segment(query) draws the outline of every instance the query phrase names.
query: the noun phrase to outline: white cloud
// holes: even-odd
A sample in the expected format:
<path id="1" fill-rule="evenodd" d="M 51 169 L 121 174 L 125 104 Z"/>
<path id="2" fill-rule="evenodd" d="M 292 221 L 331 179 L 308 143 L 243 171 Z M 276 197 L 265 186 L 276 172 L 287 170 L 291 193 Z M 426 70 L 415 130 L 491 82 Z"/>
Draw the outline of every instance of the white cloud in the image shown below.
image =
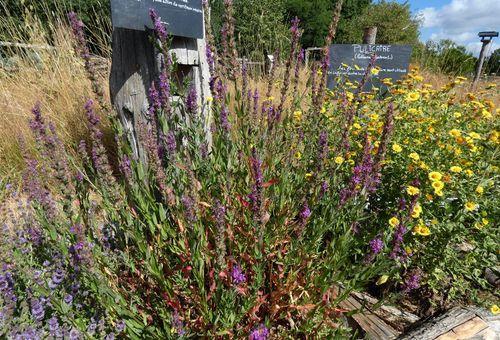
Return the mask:
<path id="1" fill-rule="evenodd" d="M 500 13 L 500 0 L 452 0 L 450 3 L 439 8 L 431 7 L 425 8 L 418 13 L 422 20 L 423 28 L 431 29 L 436 32 L 431 35 L 431 39 L 451 39 L 457 43 L 465 46 L 473 53 L 478 54 L 481 46 L 477 33 L 483 31 L 498 30 L 500 25 L 499 13 Z M 492 47 L 490 51 L 494 51 Z"/>

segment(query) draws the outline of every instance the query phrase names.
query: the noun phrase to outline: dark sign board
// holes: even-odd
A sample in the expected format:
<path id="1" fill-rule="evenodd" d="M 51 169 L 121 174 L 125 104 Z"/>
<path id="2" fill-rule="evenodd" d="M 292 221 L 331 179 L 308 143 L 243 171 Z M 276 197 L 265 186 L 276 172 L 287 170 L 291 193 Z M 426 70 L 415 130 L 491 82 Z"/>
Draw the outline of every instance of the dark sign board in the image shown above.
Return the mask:
<path id="1" fill-rule="evenodd" d="M 330 47 L 330 68 L 328 72 L 328 86 L 331 90 L 338 81 L 343 81 L 348 80 L 352 82 L 358 82 L 362 79 L 369 64 L 373 54 L 377 55 L 375 66 L 379 69 L 379 73 L 370 80 L 366 85 L 364 90 L 368 90 L 373 86 L 384 88 L 380 81 L 386 78 L 390 78 L 394 82 L 400 79 L 408 73 L 412 47 L 407 45 L 377 45 L 355 44 L 350 45 L 346 44 L 335 44 Z"/>
<path id="2" fill-rule="evenodd" d="M 203 19 L 202 0 L 111 0 L 111 6 L 113 27 L 124 28 L 136 30 L 145 30 L 145 27 L 152 28 L 152 22 L 148 12 L 151 8 L 155 9 L 162 21 L 166 26 L 170 35 L 192 38 L 203 38 L 204 27 L 203 26 Z"/>

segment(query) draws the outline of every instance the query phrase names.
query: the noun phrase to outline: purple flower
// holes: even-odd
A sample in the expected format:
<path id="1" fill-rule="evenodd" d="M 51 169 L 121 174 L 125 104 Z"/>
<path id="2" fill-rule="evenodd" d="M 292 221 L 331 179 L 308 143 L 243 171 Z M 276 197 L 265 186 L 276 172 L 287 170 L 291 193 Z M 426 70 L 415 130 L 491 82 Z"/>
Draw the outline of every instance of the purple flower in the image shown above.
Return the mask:
<path id="1" fill-rule="evenodd" d="M 177 310 L 174 310 L 172 323 L 179 337 L 180 336 L 184 336 L 186 333 L 182 320 L 181 320 Z"/>
<path id="2" fill-rule="evenodd" d="M 384 247 L 384 243 L 383 242 L 380 238 L 375 238 L 369 242 L 369 245 L 373 254 L 377 254 L 381 252 L 382 251 Z"/>
<path id="3" fill-rule="evenodd" d="M 311 215 L 312 214 L 310 209 L 306 201 L 303 205 L 302 209 L 299 215 L 302 222 L 305 223 L 309 218 Z"/>
<path id="4" fill-rule="evenodd" d="M 232 273 L 231 274 L 233 283 L 236 285 L 246 282 L 246 277 L 241 268 L 239 265 L 234 265 L 232 269 Z"/>
<path id="5" fill-rule="evenodd" d="M 56 316 L 54 316 L 48 320 L 49 330 L 49 332 L 50 336 L 55 337 L 56 337 L 59 335 L 60 331 L 60 326 L 58 320 Z"/>
<path id="6" fill-rule="evenodd" d="M 65 275 L 64 271 L 60 268 L 58 268 L 53 274 L 51 279 L 49 283 L 49 288 L 54 289 L 64 280 L 65 276 Z"/>
<path id="7" fill-rule="evenodd" d="M 167 151 L 169 155 L 173 155 L 175 153 L 177 146 L 175 133 L 171 130 L 169 130 L 165 138 L 165 143 Z"/>
<path id="8" fill-rule="evenodd" d="M 126 326 L 124 320 L 120 320 L 119 323 L 118 321 L 115 327 L 117 333 L 120 333 L 124 331 Z"/>
<path id="9" fill-rule="evenodd" d="M 415 271 L 412 271 L 412 272 L 408 274 L 403 285 L 403 290 L 406 294 L 407 293 L 420 287 L 420 282 L 421 278 L 419 274 Z"/>
<path id="10" fill-rule="evenodd" d="M 399 255 L 404 252 L 400 249 L 403 243 L 404 237 L 407 232 L 407 229 L 401 222 L 397 227 L 394 233 L 392 243 L 393 248 L 391 252 L 390 257 L 392 259 L 397 259 Z"/>
<path id="11" fill-rule="evenodd" d="M 231 127 L 228 117 L 229 115 L 229 111 L 226 106 L 224 106 L 221 108 L 220 117 L 221 125 L 225 133 L 228 133 Z"/>
<path id="12" fill-rule="evenodd" d="M 264 324 L 260 324 L 258 327 L 253 330 L 249 336 L 249 340 L 267 340 L 269 336 L 269 330 Z"/>
<path id="13" fill-rule="evenodd" d="M 72 328 L 69 334 L 69 339 L 72 340 L 76 340 L 81 338 L 80 333 L 77 329 L 73 328 Z"/>
<path id="14" fill-rule="evenodd" d="M 182 195 L 181 201 L 184 207 L 185 214 L 187 221 L 191 222 L 192 223 L 196 221 L 197 220 L 194 200 L 190 196 L 186 195 Z"/>
<path id="15" fill-rule="evenodd" d="M 213 213 L 216 224 L 216 253 L 217 257 L 216 261 L 219 268 L 223 268 L 225 266 L 226 246 L 225 242 L 226 220 L 226 210 L 225 206 L 221 204 L 220 200 L 215 200 L 215 208 Z"/>
<path id="16" fill-rule="evenodd" d="M 40 300 L 35 298 L 36 299 L 32 299 L 31 304 L 31 313 L 33 317 L 36 321 L 42 321 L 45 315 L 45 310 L 43 305 L 41 301 Z"/>
<path id="17" fill-rule="evenodd" d="M 121 172 L 129 182 L 132 177 L 132 175 L 131 162 L 128 156 L 126 155 L 124 155 L 120 161 L 119 163 L 119 167 Z"/>
<path id="18" fill-rule="evenodd" d="M 151 8 L 149 11 L 149 14 L 153 22 L 155 32 L 162 43 L 164 43 L 167 41 L 168 35 L 165 25 L 162 23 L 161 19 L 158 15 L 155 10 Z"/>
<path id="19" fill-rule="evenodd" d="M 259 213 L 261 209 L 262 200 L 263 180 L 262 165 L 262 161 L 258 157 L 257 152 L 255 148 L 253 148 L 252 151 L 251 166 L 252 164 L 252 172 L 254 179 L 254 183 L 253 188 L 251 193 L 248 197 L 251 204 L 251 208 L 255 215 L 256 219 L 260 218 L 258 217 Z"/>
<path id="20" fill-rule="evenodd" d="M 73 296 L 71 294 L 67 294 L 64 298 L 64 302 L 69 305 L 72 304 L 73 300 Z"/>
<path id="21" fill-rule="evenodd" d="M 196 89 L 194 85 L 190 85 L 189 91 L 186 97 L 186 101 L 185 102 L 187 110 L 190 114 L 196 114 L 198 109 L 197 96 L 197 94 Z"/>

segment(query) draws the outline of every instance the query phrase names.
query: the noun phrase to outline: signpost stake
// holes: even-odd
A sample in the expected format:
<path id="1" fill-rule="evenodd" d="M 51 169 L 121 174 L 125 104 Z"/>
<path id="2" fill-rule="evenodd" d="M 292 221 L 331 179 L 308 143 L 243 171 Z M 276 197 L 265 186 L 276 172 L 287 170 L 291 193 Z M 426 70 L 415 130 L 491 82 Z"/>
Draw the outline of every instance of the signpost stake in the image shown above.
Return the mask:
<path id="1" fill-rule="evenodd" d="M 151 29 L 152 23 L 149 13 L 150 9 L 155 10 L 161 20 L 167 27 L 168 32 L 174 36 L 168 53 L 175 55 L 180 70 L 174 76 L 180 85 L 186 84 L 185 80 L 196 88 L 201 117 L 204 119 L 208 145 L 210 145 L 210 111 L 207 105 L 203 105 L 210 94 L 209 79 L 209 67 L 205 51 L 206 45 L 204 36 L 202 0 L 174 0 L 163 2 L 152 0 L 111 0 L 112 19 L 113 23 L 112 48 L 112 64 L 110 78 L 110 92 L 112 103 L 119 116 L 135 157 L 142 162 L 147 162 L 147 156 L 144 141 L 141 141 L 141 130 L 147 123 L 146 117 L 149 107 L 148 95 L 150 87 L 159 75 L 162 57 L 151 41 Z M 173 94 L 170 99 L 174 101 L 180 99 Z"/>
<path id="2" fill-rule="evenodd" d="M 134 156 L 144 162 L 147 160 L 146 153 L 143 147 L 138 134 L 140 124 L 145 123 L 145 115 L 149 109 L 148 92 L 152 82 L 157 74 L 156 67 L 156 62 L 155 49 L 149 39 L 148 32 L 121 28 L 114 28 L 112 38 L 112 63 L 110 77 L 110 92 L 112 103 L 119 116 L 132 149 Z"/>
<path id="3" fill-rule="evenodd" d="M 363 40 L 363 44 L 370 44 L 372 45 L 376 43 L 376 39 L 377 33 L 378 30 L 376 26 L 371 26 L 373 27 L 366 27 L 364 30 Z"/>
<path id="4" fill-rule="evenodd" d="M 482 73 L 482 69 L 484 62 L 484 60 L 488 51 L 493 38 L 494 37 L 498 37 L 499 33 L 497 32 L 491 31 L 493 32 L 481 32 L 478 34 L 481 38 L 482 46 L 478 61 L 476 70 L 472 85 L 472 89 L 474 90 L 477 85 L 478 82 Z"/>

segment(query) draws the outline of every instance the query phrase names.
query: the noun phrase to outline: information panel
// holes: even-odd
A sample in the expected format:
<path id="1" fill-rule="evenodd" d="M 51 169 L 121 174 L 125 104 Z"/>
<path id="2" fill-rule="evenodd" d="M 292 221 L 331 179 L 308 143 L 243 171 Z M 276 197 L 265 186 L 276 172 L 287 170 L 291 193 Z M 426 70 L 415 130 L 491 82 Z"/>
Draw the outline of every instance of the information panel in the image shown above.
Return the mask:
<path id="1" fill-rule="evenodd" d="M 336 85 L 338 81 L 343 81 L 348 80 L 352 82 L 360 81 L 363 77 L 373 54 L 377 55 L 375 66 L 379 68 L 379 73 L 375 76 L 373 80 L 367 83 L 364 90 L 368 90 L 373 86 L 384 87 L 379 81 L 388 78 L 394 82 L 400 79 L 408 73 L 410 60 L 412 51 L 412 47 L 408 45 L 390 45 L 342 44 L 335 44 L 330 47 L 330 68 L 328 74 L 328 88 L 333 89 Z"/>
<path id="2" fill-rule="evenodd" d="M 152 28 L 152 22 L 149 13 L 150 8 L 155 9 L 162 21 L 166 26 L 169 34 L 177 36 L 202 39 L 204 34 L 202 0 L 111 0 L 111 7 L 113 27 L 124 28 L 136 30 L 145 30 L 145 27 Z"/>

